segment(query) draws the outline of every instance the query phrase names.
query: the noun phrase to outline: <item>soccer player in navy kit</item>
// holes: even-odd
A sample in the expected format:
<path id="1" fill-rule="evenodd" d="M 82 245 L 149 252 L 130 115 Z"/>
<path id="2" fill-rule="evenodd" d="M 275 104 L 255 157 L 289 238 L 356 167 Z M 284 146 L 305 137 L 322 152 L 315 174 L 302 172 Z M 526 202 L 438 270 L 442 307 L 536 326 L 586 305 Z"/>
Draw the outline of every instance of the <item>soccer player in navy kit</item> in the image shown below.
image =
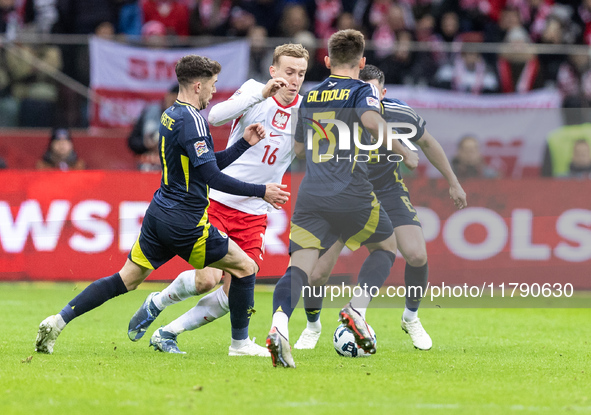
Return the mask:
<path id="1" fill-rule="evenodd" d="M 209 187 L 235 194 L 261 197 L 274 206 L 285 203 L 289 194 L 283 190 L 285 185 L 275 184 L 259 185 L 242 182 L 226 175 L 220 171 L 265 136 L 264 128 L 258 123 L 247 127 L 243 138 L 224 151 L 214 153 L 212 137 L 206 120 L 198 111 L 207 106 L 215 91 L 215 84 L 221 68 L 219 63 L 208 58 L 189 54 L 178 61 L 175 70 L 180 89 L 177 101 L 162 114 L 159 146 L 162 169 L 161 187 L 156 191 L 146 212 L 140 233 L 122 269 L 116 274 L 95 281 L 65 306 L 59 314 L 48 317 L 40 325 L 36 341 L 36 352 L 51 354 L 58 335 L 71 320 L 99 306 L 110 299 L 134 289 L 156 269 L 177 255 L 196 268 L 209 266 L 221 269 L 232 275 L 229 297 L 233 337 L 247 336 L 248 321 L 254 302 L 253 292 L 256 264 L 235 243 L 209 223 L 207 212 Z"/>
<path id="2" fill-rule="evenodd" d="M 427 288 L 428 271 L 426 245 L 417 213 L 410 200 L 409 192 L 399 171 L 399 163 L 388 162 L 388 156 L 394 154 L 386 149 L 380 148 L 369 152 L 370 159 L 368 163 L 369 179 L 373 186 L 374 192 L 384 208 L 393 225 L 398 248 L 406 261 L 405 275 L 406 297 L 405 309 L 401 319 L 401 327 L 410 337 L 415 348 L 428 351 L 432 346 L 432 340 L 423 327 L 417 315 L 422 295 Z M 447 158 L 440 145 L 426 129 L 424 119 L 405 103 L 396 99 L 385 98 L 384 75 L 380 69 L 372 65 L 366 65 L 358 77 L 379 89 L 383 118 L 389 122 L 402 122 L 414 125 L 417 131 L 411 141 L 419 146 L 432 164 L 438 169 L 449 184 L 449 194 L 458 210 L 467 206 L 466 195 L 451 167 Z M 344 245 L 343 241 L 339 240 L 322 257 L 311 276 L 312 285 L 325 285 Z M 313 329 L 320 324 L 308 324 L 295 348 L 309 349 L 314 348 L 321 331 Z M 313 299 L 303 298 L 309 323 L 316 323 L 321 309 L 307 306 Z"/>
<path id="3" fill-rule="evenodd" d="M 354 122 L 359 122 L 377 138 L 380 134 L 378 125 L 385 123 L 380 114 L 379 92 L 374 86 L 358 80 L 359 71 L 365 66 L 363 34 L 355 30 L 342 30 L 332 35 L 328 43 L 329 56 L 325 58 L 326 65 L 331 71 L 331 76 L 306 94 L 301 105 L 295 138 L 295 151 L 300 152 L 306 147 L 306 174 L 300 186 L 291 224 L 290 241 L 291 264 L 275 288 L 273 300 L 273 323 L 267 339 L 267 345 L 272 356 L 274 366 L 295 367 L 288 339 L 288 322 L 302 290 L 317 263 L 321 251 L 330 247 L 340 238 L 353 250 L 365 245 L 371 253 L 363 264 L 358 280 L 360 287 L 366 287 L 362 296 L 354 298 L 340 313 L 340 320 L 353 331 L 358 346 L 371 353 L 375 353 L 375 344 L 365 321 L 365 311 L 371 299 L 372 288 L 382 286 L 395 260 L 396 244 L 391 223 L 372 190 L 365 163 L 357 163 L 354 156 L 364 153 L 350 141 L 348 149 L 336 141 L 334 124 L 327 124 L 324 130 L 325 137 L 316 137 L 310 150 L 305 144 L 304 124 L 319 126 L 318 121 L 329 119 L 339 120 L 352 127 Z M 416 154 L 400 144 L 396 139 L 392 146 L 404 159 L 409 168 L 415 168 L 418 162 Z"/>

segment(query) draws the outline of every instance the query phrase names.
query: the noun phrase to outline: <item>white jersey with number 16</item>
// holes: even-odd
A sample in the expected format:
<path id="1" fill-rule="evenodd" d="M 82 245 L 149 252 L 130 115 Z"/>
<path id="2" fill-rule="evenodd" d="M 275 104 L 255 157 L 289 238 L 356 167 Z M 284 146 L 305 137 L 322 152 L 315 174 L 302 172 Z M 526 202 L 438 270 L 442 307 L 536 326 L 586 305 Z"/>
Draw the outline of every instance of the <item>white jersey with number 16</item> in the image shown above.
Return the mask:
<path id="1" fill-rule="evenodd" d="M 247 182 L 259 184 L 280 183 L 284 174 L 294 157 L 292 136 L 291 132 L 292 118 L 300 105 L 302 99 L 302 95 L 297 95 L 292 103 L 286 106 L 279 103 L 275 97 L 263 98 L 262 93 L 264 85 L 251 79 L 243 84 L 229 100 L 215 105 L 211 110 L 208 117 L 211 124 L 218 126 L 234 119 L 231 132 L 227 146 L 230 146 L 242 137 L 247 126 L 256 123 L 262 123 L 266 132 L 266 137 L 257 144 L 249 149 L 236 160 L 222 171 L 234 178 Z M 211 189 L 210 198 L 225 205 L 249 214 L 258 215 L 266 214 L 271 205 L 259 198 L 233 195 Z"/>

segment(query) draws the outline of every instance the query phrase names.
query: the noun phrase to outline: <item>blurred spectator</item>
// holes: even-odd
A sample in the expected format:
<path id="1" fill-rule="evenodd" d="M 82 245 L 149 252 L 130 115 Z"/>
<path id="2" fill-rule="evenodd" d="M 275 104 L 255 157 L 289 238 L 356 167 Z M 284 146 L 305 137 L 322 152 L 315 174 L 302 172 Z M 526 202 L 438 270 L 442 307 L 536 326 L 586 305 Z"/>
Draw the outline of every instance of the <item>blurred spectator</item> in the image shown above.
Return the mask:
<path id="1" fill-rule="evenodd" d="M 54 129 L 51 136 L 47 150 L 43 156 L 42 159 L 37 162 L 37 169 L 47 170 L 49 169 L 66 171 L 69 170 L 81 170 L 85 168 L 85 162 L 79 158 L 74 150 L 74 148 L 70 133 L 67 129 Z"/>
<path id="2" fill-rule="evenodd" d="M 54 79 L 44 72 L 40 71 L 35 64 L 28 63 L 32 57 L 37 59 L 56 71 L 62 69 L 62 57 L 59 49 L 53 46 L 39 45 L 40 46 L 28 45 L 24 46 L 17 46 L 13 49 L 13 53 L 6 53 L 4 57 L 6 65 L 4 69 L 10 78 L 10 95 L 19 102 L 18 121 L 19 126 L 28 127 L 49 127 L 55 124 L 55 105 L 58 100 L 58 87 Z"/>
<path id="3" fill-rule="evenodd" d="M 440 67 L 435 76 L 433 86 L 461 92 L 470 92 L 474 94 L 497 92 L 499 88 L 498 81 L 496 75 L 488 66 L 480 53 L 472 52 L 467 51 L 465 45 L 460 55 L 456 57 L 452 63 L 447 63 Z M 465 43 L 482 42 L 482 35 L 478 33 L 467 33 L 462 36 Z"/>
<path id="4" fill-rule="evenodd" d="M 451 44 L 456 41 L 459 33 L 459 18 L 456 12 L 445 12 L 439 21 L 438 28 L 433 40 L 441 42 L 444 44 Z M 454 52 L 441 48 L 433 50 L 433 57 L 439 66 L 451 63 L 455 55 Z"/>
<path id="5" fill-rule="evenodd" d="M 247 36 L 248 32 L 252 27 L 256 26 L 256 21 L 254 15 L 249 12 L 241 7 L 236 6 L 232 8 L 228 27 L 225 30 L 225 35 L 232 36 Z"/>
<path id="6" fill-rule="evenodd" d="M 575 144 L 583 138 L 591 147 L 591 123 L 582 123 L 584 124 L 566 125 L 561 127 L 549 133 L 545 149 L 541 171 L 541 175 L 545 177 L 564 177 L 569 175 L 571 162 L 572 164 Z"/>
<path id="7" fill-rule="evenodd" d="M 14 127 L 18 126 L 18 121 L 19 101 L 11 95 L 12 78 L 10 72 L 7 67 L 4 50 L 0 50 L 0 127 Z"/>
<path id="8" fill-rule="evenodd" d="M 167 34 L 172 35 L 189 36 L 189 11 L 187 5 L 177 0 L 142 0 L 142 10 L 144 22 L 156 21 L 162 23 L 167 30 Z"/>
<path id="9" fill-rule="evenodd" d="M 413 55 L 410 51 L 410 43 L 413 39 L 411 33 L 407 31 L 400 31 L 397 35 L 397 41 L 393 48 L 393 53 L 384 59 L 379 66 L 383 71 L 385 75 L 385 81 L 389 84 L 414 84 L 416 74 L 414 70 L 416 69 Z"/>
<path id="10" fill-rule="evenodd" d="M 569 171 L 570 177 L 583 178 L 591 178 L 591 152 L 589 144 L 585 139 L 579 139 L 574 143 L 573 150 L 572 160 L 570 164 Z"/>
<path id="11" fill-rule="evenodd" d="M 269 79 L 269 67 L 271 66 L 273 57 L 273 49 L 266 47 L 267 35 L 267 30 L 262 26 L 254 26 L 249 31 L 248 36 L 250 43 L 250 61 L 248 78 L 256 80 L 265 84 Z"/>
<path id="12" fill-rule="evenodd" d="M 452 166 L 453 170 L 459 179 L 474 178 L 494 178 L 498 177 L 498 173 L 493 169 L 486 165 L 480 152 L 480 146 L 478 140 L 473 136 L 468 135 L 464 137 L 459 141 L 456 155 L 452 161 Z"/>
<path id="13" fill-rule="evenodd" d="M 577 8 L 574 17 L 574 23 L 578 25 L 581 34 L 580 36 L 580 40 L 587 45 L 591 45 L 591 0 L 582 0 L 581 4 Z"/>
<path id="14" fill-rule="evenodd" d="M 166 28 L 162 22 L 156 21 L 149 21 L 144 24 L 141 29 L 141 34 L 142 40 L 144 45 L 151 48 L 162 48 L 166 46 L 167 42 L 166 35 L 167 33 Z"/>
<path id="15" fill-rule="evenodd" d="M 293 39 L 294 43 L 301 43 L 308 51 L 311 59 L 309 59 L 307 71 L 305 77 L 305 82 L 319 82 L 327 78 L 330 74 L 330 70 L 324 65 L 324 60 L 314 59 L 314 57 L 318 55 L 316 45 L 317 45 L 317 41 L 314 35 L 308 31 L 300 31 Z"/>
<path id="16" fill-rule="evenodd" d="M 389 54 L 397 40 L 397 34 L 405 30 L 409 30 L 414 29 L 414 19 L 409 7 L 403 4 L 391 4 L 388 9 L 387 14 L 383 16 L 382 20 L 377 26 L 371 38 L 375 43 L 375 58 L 382 59 Z"/>
<path id="17" fill-rule="evenodd" d="M 98 37 L 105 39 L 113 39 L 113 38 L 115 34 L 115 28 L 111 22 L 103 22 L 99 24 L 95 30 L 95 35 Z"/>
<path id="18" fill-rule="evenodd" d="M 220 35 L 224 35 L 230 16 L 233 4 L 233 0 L 199 0 L 197 5 L 193 10 L 190 20 L 190 31 L 191 35 L 211 34 Z"/>
<path id="19" fill-rule="evenodd" d="M 20 14 L 18 13 L 16 0 L 0 0 L 0 34 L 4 34 L 8 40 L 13 40 L 16 36 L 22 25 L 22 19 Z"/>
<path id="20" fill-rule="evenodd" d="M 115 27 L 117 23 L 117 7 L 114 1 L 110 0 L 57 0 L 59 19 L 54 29 L 57 33 L 72 34 L 89 34 L 94 33 L 97 27 L 104 22 L 110 22 Z"/>
<path id="21" fill-rule="evenodd" d="M 540 67 L 540 63 L 534 49 L 532 48 L 531 41 L 527 32 L 523 27 L 515 27 L 509 30 L 505 39 L 505 45 L 502 46 L 500 55 L 497 62 L 498 73 L 501 86 L 501 91 L 505 93 L 525 93 L 533 89 L 543 88 L 544 84 L 544 79 Z"/>
<path id="22" fill-rule="evenodd" d="M 302 5 L 296 4 L 289 4 L 284 9 L 281 21 L 281 34 L 285 37 L 294 37 L 298 33 L 302 31 L 307 31 L 309 28 L 309 18 L 305 9 Z"/>
<path id="23" fill-rule="evenodd" d="M 591 60 L 589 54 L 575 54 L 569 56 L 568 60 L 563 63 L 559 69 L 557 78 L 558 86 L 564 97 L 563 107 L 568 108 L 588 108 L 591 103 Z"/>
<path id="24" fill-rule="evenodd" d="M 38 33 L 51 33 L 53 26 L 58 22 L 58 17 L 57 0 L 25 0 L 24 9 L 24 23 L 33 25 L 34 31 Z"/>
<path id="25" fill-rule="evenodd" d="M 546 83 L 549 86 L 556 83 L 560 66 L 566 61 L 566 56 L 561 54 L 540 54 L 539 59 Z M 551 15 L 546 21 L 546 25 L 541 38 L 541 42 L 547 44 L 564 44 L 564 32 L 562 23 L 560 19 Z"/>
<path id="26" fill-rule="evenodd" d="M 532 40 L 537 42 L 540 38 L 545 27 L 546 18 L 551 14 L 553 0 L 508 0 L 506 5 L 519 11 L 520 19 L 521 23 L 528 29 Z"/>
<path id="27" fill-rule="evenodd" d="M 269 0 L 250 0 L 241 2 L 242 7 L 253 16 L 257 25 L 265 27 L 267 31 L 268 36 L 274 37 L 279 36 L 279 25 L 285 4 L 283 1 Z"/>
<path id="28" fill-rule="evenodd" d="M 5 161 L 1 156 L 0 158 L 0 169 L 7 169 L 7 165 Z"/>
<path id="29" fill-rule="evenodd" d="M 519 11 L 513 7 L 505 7 L 500 13 L 500 15 L 497 24 L 488 26 L 485 35 L 485 41 L 490 42 L 501 42 L 505 40 L 508 32 L 515 28 L 523 28 L 523 25 L 520 19 Z"/>
<path id="30" fill-rule="evenodd" d="M 133 129 L 128 138 L 128 147 L 137 155 L 138 163 L 138 170 L 143 171 L 160 171 L 160 164 L 158 148 L 160 119 L 164 110 L 174 104 L 179 92 L 179 87 L 175 84 L 166 94 L 160 102 L 149 105 L 144 108 L 135 124 Z"/>
<path id="31" fill-rule="evenodd" d="M 138 36 L 141 34 L 142 22 L 142 12 L 138 0 L 118 0 L 119 5 L 120 4 L 118 16 L 118 21 L 117 32 L 122 34 L 129 35 Z"/>

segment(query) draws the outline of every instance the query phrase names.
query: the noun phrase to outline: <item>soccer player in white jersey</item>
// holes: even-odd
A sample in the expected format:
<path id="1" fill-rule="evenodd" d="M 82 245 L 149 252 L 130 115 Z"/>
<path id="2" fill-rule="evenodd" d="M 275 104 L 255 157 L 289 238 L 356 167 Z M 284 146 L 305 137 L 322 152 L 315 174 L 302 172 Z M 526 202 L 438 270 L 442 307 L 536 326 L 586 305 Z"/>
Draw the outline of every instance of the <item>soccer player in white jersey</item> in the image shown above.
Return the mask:
<path id="1" fill-rule="evenodd" d="M 224 173 L 236 178 L 248 176 L 252 183 L 280 183 L 285 172 L 293 159 L 291 125 L 292 110 L 297 110 L 302 98 L 299 92 L 306 72 L 309 54 L 301 44 L 283 44 L 275 49 L 270 73 L 272 77 L 266 85 L 251 79 L 243 84 L 230 99 L 214 106 L 209 113 L 209 122 L 217 127 L 233 120 L 228 146 L 240 139 L 248 125 L 257 122 L 263 123 L 267 134 L 264 145 L 255 146 L 223 170 Z M 259 268 L 262 264 L 267 215 L 270 205 L 253 197 L 234 196 L 211 189 L 210 195 L 209 220 L 219 230 L 227 233 L 256 263 Z M 128 333 L 130 339 L 135 342 L 142 337 L 149 326 L 166 307 L 196 295 L 207 293 L 219 283 L 223 273 L 210 267 L 197 271 L 193 270 L 182 272 L 164 291 L 151 293 L 130 321 Z M 224 285 L 201 299 L 196 306 L 174 321 L 156 331 L 150 341 L 156 350 L 172 353 L 183 353 L 178 348 L 176 337 L 182 332 L 195 329 L 211 322 L 228 313 L 228 293 L 230 278 L 224 278 Z M 249 339 L 248 326 L 238 332 L 233 328 L 231 345 L 229 349 L 229 356 L 255 355 L 260 356 L 270 356 L 268 350 Z"/>

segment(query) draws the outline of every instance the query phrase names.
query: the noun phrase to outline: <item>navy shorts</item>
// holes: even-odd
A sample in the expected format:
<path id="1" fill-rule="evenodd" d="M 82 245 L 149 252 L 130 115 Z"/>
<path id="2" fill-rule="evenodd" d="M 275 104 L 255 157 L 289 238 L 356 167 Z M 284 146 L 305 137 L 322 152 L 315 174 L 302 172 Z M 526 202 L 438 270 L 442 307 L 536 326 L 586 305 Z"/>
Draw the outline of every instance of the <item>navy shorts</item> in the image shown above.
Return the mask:
<path id="1" fill-rule="evenodd" d="M 409 192 L 397 186 L 395 189 L 384 192 L 375 191 L 377 196 L 391 221 L 394 228 L 405 225 L 412 225 L 421 226 L 416 210 L 410 201 L 409 196 Z"/>
<path id="2" fill-rule="evenodd" d="M 209 223 L 206 216 L 204 221 L 197 226 L 180 221 L 173 225 L 151 214 L 149 209 L 144 218 L 139 236 L 128 256 L 130 260 L 139 265 L 151 269 L 156 269 L 177 255 L 185 260 L 196 269 L 201 269 L 223 258 L 228 253 L 228 236 Z"/>
<path id="3" fill-rule="evenodd" d="M 393 235 L 393 229 L 390 219 L 375 196 L 368 208 L 357 211 L 309 211 L 301 209 L 295 211 L 292 218 L 290 233 L 290 253 L 302 249 L 311 248 L 323 251 L 328 248 L 341 238 L 349 249 L 356 250 L 363 245 L 380 242 Z"/>

